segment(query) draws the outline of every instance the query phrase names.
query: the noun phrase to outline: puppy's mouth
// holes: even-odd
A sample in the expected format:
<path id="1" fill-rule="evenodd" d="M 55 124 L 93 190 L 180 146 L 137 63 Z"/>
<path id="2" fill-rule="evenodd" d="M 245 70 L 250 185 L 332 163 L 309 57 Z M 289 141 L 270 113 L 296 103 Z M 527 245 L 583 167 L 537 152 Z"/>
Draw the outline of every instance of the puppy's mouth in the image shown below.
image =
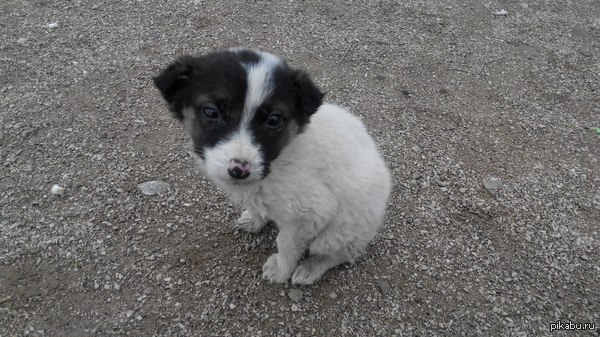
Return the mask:
<path id="1" fill-rule="evenodd" d="M 250 185 L 256 181 L 250 180 L 239 181 L 237 180 L 229 180 L 227 183 L 234 186 L 246 186 Z"/>
<path id="2" fill-rule="evenodd" d="M 260 174 L 253 174 L 248 177 L 244 179 L 236 179 L 229 177 L 225 178 L 225 182 L 231 185 L 240 186 L 250 185 L 253 184 L 258 183 L 262 181 L 266 178 L 266 174 L 263 172 L 255 172 Z"/>
<path id="3" fill-rule="evenodd" d="M 221 178 L 222 182 L 226 184 L 233 186 L 240 187 L 249 186 L 262 182 L 266 178 L 268 174 L 263 171 L 260 175 L 252 175 L 247 178 L 243 179 L 235 179 L 230 177 L 224 178 L 226 179 Z"/>

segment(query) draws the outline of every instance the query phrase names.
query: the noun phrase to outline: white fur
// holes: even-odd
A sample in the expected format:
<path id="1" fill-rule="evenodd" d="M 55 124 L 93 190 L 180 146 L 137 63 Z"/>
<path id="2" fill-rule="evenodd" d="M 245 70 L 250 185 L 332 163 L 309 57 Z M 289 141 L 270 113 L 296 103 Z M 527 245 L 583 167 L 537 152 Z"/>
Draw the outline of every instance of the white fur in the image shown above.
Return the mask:
<path id="1" fill-rule="evenodd" d="M 279 58 L 272 54 L 264 52 L 258 52 L 261 59 L 258 63 L 249 65 L 243 64 L 246 69 L 248 78 L 248 86 L 245 99 L 243 115 L 242 126 L 247 128 L 254 115 L 257 108 L 263 103 L 265 99 L 271 92 L 273 88 L 272 73 L 282 61 Z"/>
<path id="2" fill-rule="evenodd" d="M 274 220 L 280 230 L 277 240 L 278 252 L 270 257 L 263 267 L 263 277 L 272 282 L 285 282 L 291 277 L 294 284 L 310 284 L 319 279 L 326 270 L 344 262 L 353 262 L 364 250 L 382 224 L 391 186 L 390 175 L 373 141 L 359 119 L 342 108 L 331 104 L 324 104 L 312 117 L 305 130 L 283 149 L 278 158 L 271 163 L 271 173 L 263 180 L 254 179 L 245 184 L 232 184 L 232 179 L 222 179 L 227 176 L 227 166 L 204 168 L 207 174 L 236 201 L 241 203 L 247 210 L 238 221 L 238 226 L 252 232 L 260 231 L 267 219 Z M 206 163 L 212 162 L 212 156 L 223 156 L 223 162 L 230 160 L 229 147 L 237 141 L 232 140 L 206 152 Z M 307 248 L 313 257 L 300 261 Z M 255 156 L 254 149 L 247 148 L 250 157 Z"/>

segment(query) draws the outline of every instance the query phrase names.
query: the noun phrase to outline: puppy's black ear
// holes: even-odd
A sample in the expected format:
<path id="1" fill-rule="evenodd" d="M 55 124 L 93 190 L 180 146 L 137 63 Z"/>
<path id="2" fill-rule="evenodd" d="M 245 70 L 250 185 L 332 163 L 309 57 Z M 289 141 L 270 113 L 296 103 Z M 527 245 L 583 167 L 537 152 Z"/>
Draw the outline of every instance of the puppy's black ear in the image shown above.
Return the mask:
<path id="1" fill-rule="evenodd" d="M 170 109 L 176 118 L 181 120 L 183 118 L 182 113 L 183 103 L 179 95 L 189 86 L 191 74 L 195 66 L 195 59 L 191 56 L 187 55 L 181 57 L 165 69 L 157 76 L 153 78 L 155 86 L 158 88 L 162 96 L 169 104 Z"/>
<path id="2" fill-rule="evenodd" d="M 315 113 L 322 103 L 323 98 L 325 95 L 315 84 L 310 78 L 306 72 L 298 70 L 296 74 L 295 79 L 296 94 L 297 96 L 299 106 L 303 113 L 306 118 Z"/>

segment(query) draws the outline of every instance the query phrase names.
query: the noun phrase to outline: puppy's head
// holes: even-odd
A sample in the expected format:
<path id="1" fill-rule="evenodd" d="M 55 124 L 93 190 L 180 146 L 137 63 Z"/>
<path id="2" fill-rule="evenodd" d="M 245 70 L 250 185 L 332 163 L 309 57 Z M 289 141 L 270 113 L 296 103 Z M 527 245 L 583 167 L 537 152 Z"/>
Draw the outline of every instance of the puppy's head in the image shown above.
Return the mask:
<path id="1" fill-rule="evenodd" d="M 197 57 L 185 56 L 180 58 L 161 72 L 154 81 L 175 117 L 181 121 L 192 138 L 194 150 L 207 174 L 217 181 L 227 184 L 245 184 L 265 178 L 270 173 L 270 164 L 306 125 L 312 115 L 322 103 L 323 94 L 303 71 L 292 69 L 282 60 L 272 54 L 244 49 L 232 49 Z"/>

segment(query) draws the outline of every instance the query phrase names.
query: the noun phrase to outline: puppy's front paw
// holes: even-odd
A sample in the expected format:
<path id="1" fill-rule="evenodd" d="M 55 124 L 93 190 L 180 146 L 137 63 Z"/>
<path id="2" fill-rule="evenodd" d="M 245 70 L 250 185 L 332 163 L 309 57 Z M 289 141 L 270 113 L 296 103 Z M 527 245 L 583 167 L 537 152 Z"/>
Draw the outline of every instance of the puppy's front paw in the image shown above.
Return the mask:
<path id="1" fill-rule="evenodd" d="M 292 276 L 291 281 L 292 279 L 292 284 L 297 285 L 309 285 L 314 283 L 320 276 L 315 274 L 308 266 L 300 264 L 295 270 Z"/>
<path id="2" fill-rule="evenodd" d="M 340 262 L 342 260 L 335 260 L 328 256 L 313 256 L 301 262 L 296 268 L 291 278 L 293 284 L 298 285 L 310 285 L 319 280 L 326 270 Z"/>
<path id="3" fill-rule="evenodd" d="M 245 210 L 240 217 L 236 221 L 234 224 L 234 229 L 241 230 L 251 233 L 255 234 L 260 232 L 264 227 L 266 223 L 263 220 L 253 217 L 249 211 Z"/>
<path id="4" fill-rule="evenodd" d="M 292 266 L 284 259 L 278 254 L 273 254 L 268 258 L 266 262 L 263 266 L 263 279 L 264 279 L 272 283 L 285 283 L 290 277 L 294 266 Z"/>

